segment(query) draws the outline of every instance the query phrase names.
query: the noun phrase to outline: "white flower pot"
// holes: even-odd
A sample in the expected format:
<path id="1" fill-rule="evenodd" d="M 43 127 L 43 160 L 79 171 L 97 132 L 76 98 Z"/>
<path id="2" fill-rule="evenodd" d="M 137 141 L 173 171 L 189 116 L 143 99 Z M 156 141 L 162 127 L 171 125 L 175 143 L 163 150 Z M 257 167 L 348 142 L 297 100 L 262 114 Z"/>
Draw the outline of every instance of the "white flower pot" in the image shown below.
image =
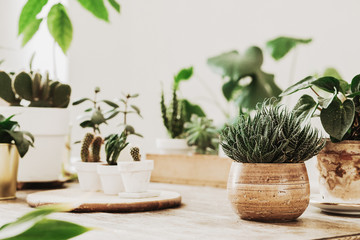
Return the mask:
<path id="1" fill-rule="evenodd" d="M 156 139 L 156 145 L 159 150 L 159 153 L 162 154 L 189 154 L 191 150 L 191 149 L 187 144 L 187 140 L 185 139 Z"/>
<path id="2" fill-rule="evenodd" d="M 101 185 L 99 176 L 97 172 L 97 166 L 101 164 L 103 164 L 99 162 L 77 162 L 76 161 L 75 166 L 78 176 L 79 182 L 81 190 L 93 192 L 102 190 L 101 189 Z"/>
<path id="3" fill-rule="evenodd" d="M 113 165 L 102 164 L 97 166 L 97 171 L 100 177 L 101 186 L 104 193 L 110 195 L 115 195 L 119 193 L 124 191 L 124 188 L 121 174 L 118 169 L 118 166 L 114 165 Z"/>
<path id="4" fill-rule="evenodd" d="M 118 162 L 118 169 L 121 173 L 122 178 L 125 190 L 125 192 L 130 193 L 139 193 L 148 191 L 148 186 L 150 181 L 151 173 L 154 167 L 154 163 L 153 160 L 141 160 L 143 161 L 123 162 Z"/>
<path id="5" fill-rule="evenodd" d="M 34 135 L 35 139 L 34 148 L 30 148 L 24 158 L 19 160 L 18 182 L 46 182 L 59 180 L 62 170 L 62 165 L 63 161 L 67 155 L 66 143 L 66 139 L 69 129 L 69 110 L 65 108 L 48 108 L 26 107 L 0 107 L 0 114 L 7 116 L 5 117 L 15 114 L 14 120 L 19 122 L 22 130 L 30 132 Z"/>

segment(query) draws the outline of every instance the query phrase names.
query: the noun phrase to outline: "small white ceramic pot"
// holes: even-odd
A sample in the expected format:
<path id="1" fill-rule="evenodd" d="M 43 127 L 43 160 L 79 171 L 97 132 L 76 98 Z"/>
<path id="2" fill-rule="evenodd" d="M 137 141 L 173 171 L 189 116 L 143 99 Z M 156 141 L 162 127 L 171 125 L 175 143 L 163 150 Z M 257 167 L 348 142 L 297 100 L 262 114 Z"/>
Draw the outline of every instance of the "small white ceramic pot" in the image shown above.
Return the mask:
<path id="1" fill-rule="evenodd" d="M 191 152 L 191 148 L 188 146 L 187 141 L 186 139 L 156 139 L 156 145 L 159 150 L 159 153 L 162 154 L 188 154 Z"/>
<path id="2" fill-rule="evenodd" d="M 82 191 L 88 191 L 93 192 L 102 190 L 101 189 L 100 179 L 97 171 L 97 166 L 103 163 L 98 162 L 77 162 L 76 161 L 75 166 L 78 176 L 80 187 Z"/>
<path id="3" fill-rule="evenodd" d="M 97 166 L 97 171 L 99 175 L 102 189 L 105 194 L 111 195 L 115 195 L 119 193 L 124 191 L 124 188 L 121 174 L 118 169 L 118 165 L 112 165 L 102 164 Z"/>
<path id="4" fill-rule="evenodd" d="M 118 162 L 118 169 L 121 174 L 125 190 L 125 192 L 130 193 L 139 193 L 148 191 L 148 186 L 150 181 L 151 173 L 154 167 L 154 163 L 153 160 L 141 160 L 143 161 L 122 162 Z"/>

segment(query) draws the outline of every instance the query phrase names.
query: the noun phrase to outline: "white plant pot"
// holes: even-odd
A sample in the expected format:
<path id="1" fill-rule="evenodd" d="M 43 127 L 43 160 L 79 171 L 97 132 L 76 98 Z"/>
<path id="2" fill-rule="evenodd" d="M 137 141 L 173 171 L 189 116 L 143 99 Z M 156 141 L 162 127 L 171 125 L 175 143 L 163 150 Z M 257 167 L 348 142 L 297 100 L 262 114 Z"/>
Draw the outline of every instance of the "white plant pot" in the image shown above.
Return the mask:
<path id="1" fill-rule="evenodd" d="M 124 188 L 121 174 L 118 169 L 118 166 L 114 165 L 113 165 L 102 164 L 97 166 L 97 171 L 99 175 L 102 189 L 105 194 L 112 195 L 116 195 L 119 193 L 124 191 Z"/>
<path id="2" fill-rule="evenodd" d="M 18 121 L 23 131 L 31 132 L 35 138 L 34 148 L 30 147 L 28 152 L 23 159 L 19 160 L 18 182 L 42 182 L 57 181 L 61 175 L 63 161 L 67 155 L 66 142 L 66 136 L 68 135 L 69 127 L 69 110 L 65 108 L 48 108 L 26 107 L 0 107 L 0 114 L 7 116 L 5 117 L 15 114 L 14 120 Z"/>
<path id="3" fill-rule="evenodd" d="M 97 166 L 101 164 L 103 164 L 99 162 L 77 162 L 76 161 L 75 166 L 78 176 L 80 187 L 82 191 L 88 191 L 93 192 L 100 191 L 101 189 L 101 185 L 99 176 L 97 172 Z"/>
<path id="4" fill-rule="evenodd" d="M 191 150 L 191 149 L 187 144 L 187 140 L 185 139 L 156 139 L 156 145 L 159 150 L 159 153 L 162 154 L 189 154 Z"/>
<path id="5" fill-rule="evenodd" d="M 151 175 L 151 171 L 154 169 L 154 164 L 153 160 L 141 160 L 143 161 L 123 162 L 118 162 L 118 169 L 121 174 L 125 190 L 125 192 L 130 193 L 138 193 L 147 192 L 149 184 Z"/>

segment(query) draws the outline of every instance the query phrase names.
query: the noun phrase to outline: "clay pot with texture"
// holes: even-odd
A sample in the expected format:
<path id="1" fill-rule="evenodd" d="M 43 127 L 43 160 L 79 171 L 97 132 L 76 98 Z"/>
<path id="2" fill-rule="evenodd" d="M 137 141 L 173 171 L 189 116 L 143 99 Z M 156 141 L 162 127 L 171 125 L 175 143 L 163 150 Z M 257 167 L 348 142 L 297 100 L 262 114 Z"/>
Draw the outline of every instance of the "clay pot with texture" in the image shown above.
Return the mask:
<path id="1" fill-rule="evenodd" d="M 318 163 L 317 167 L 320 173 L 319 184 L 320 194 L 323 201 L 334 203 L 360 203 L 360 141 L 356 141 L 348 140 L 337 143 L 333 143 L 329 140 L 327 140 L 325 147 L 317 156 Z"/>
<path id="2" fill-rule="evenodd" d="M 233 162 L 230 171 L 227 188 L 228 192 L 228 197 L 234 210 L 242 219 L 269 222 L 276 222 L 296 220 L 306 209 L 309 203 L 310 189 L 308 177 L 305 164 L 301 163 L 278 164 L 272 163 L 245 163 Z"/>

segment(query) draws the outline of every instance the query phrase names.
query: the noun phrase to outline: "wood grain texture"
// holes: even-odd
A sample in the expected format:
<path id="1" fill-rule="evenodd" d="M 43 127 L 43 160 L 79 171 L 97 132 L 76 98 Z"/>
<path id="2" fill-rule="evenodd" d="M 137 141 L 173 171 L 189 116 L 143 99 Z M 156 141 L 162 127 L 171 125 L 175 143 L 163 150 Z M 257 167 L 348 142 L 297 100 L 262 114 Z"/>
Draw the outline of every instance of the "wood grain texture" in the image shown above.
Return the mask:
<path id="1" fill-rule="evenodd" d="M 230 171 L 228 185 L 228 196 L 234 210 L 242 219 L 273 222 L 274 221 L 287 221 L 296 219 L 305 211 L 308 206 L 310 198 L 310 187 L 306 168 L 304 163 L 288 164 L 268 164 L 246 163 L 233 162 Z"/>
<path id="2" fill-rule="evenodd" d="M 74 205 L 73 213 L 74 212 L 136 212 L 160 210 L 163 209 L 177 207 L 181 205 L 181 198 L 180 193 L 168 191 L 161 191 L 160 196 L 151 198 L 133 199 L 127 199 L 121 198 L 115 195 L 106 195 L 100 192 L 84 192 L 77 188 L 72 188 L 70 189 L 66 189 L 46 191 L 31 194 L 27 196 L 27 203 L 32 207 L 55 204 L 70 204 Z"/>
<path id="3" fill-rule="evenodd" d="M 154 160 L 154 169 L 151 176 L 151 181 L 154 182 L 170 183 L 194 185 L 226 188 L 227 182 L 232 160 L 228 158 L 221 157 L 214 155 L 173 155 L 151 154 L 147 154 L 145 158 Z"/>
<path id="4" fill-rule="evenodd" d="M 360 234 L 360 218 L 323 214 L 315 207 L 309 206 L 303 215 L 295 221 L 291 222 L 273 224 L 241 220 L 233 211 L 227 197 L 226 190 L 221 188 L 205 187 L 169 184 L 151 183 L 150 188 L 156 190 L 178 191 L 182 197 L 182 207 L 155 211 L 119 214 L 115 213 L 56 213 L 49 217 L 73 222 L 103 230 L 92 231 L 73 239 L 76 240 L 97 240 L 101 239 L 112 240 L 137 240 L 142 239 L 151 240 L 196 239 L 217 240 L 221 239 L 232 240 L 250 240 L 255 239 L 278 240 L 298 240 L 324 238 L 345 235 Z M 25 201 L 27 195 L 35 191 L 17 191 L 17 199 L 10 201 L 0 201 L 0 225 L 7 223 L 32 210 Z"/>

